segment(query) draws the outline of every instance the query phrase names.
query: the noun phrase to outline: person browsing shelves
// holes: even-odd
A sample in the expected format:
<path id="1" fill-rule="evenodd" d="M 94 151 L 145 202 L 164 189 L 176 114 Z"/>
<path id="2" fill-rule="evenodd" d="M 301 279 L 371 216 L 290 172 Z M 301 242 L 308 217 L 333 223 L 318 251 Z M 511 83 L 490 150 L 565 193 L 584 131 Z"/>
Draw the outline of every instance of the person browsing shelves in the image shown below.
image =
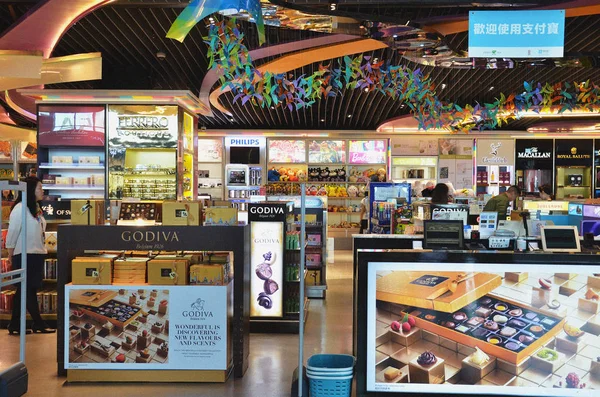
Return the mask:
<path id="1" fill-rule="evenodd" d="M 498 212 L 498 220 L 506 220 L 508 208 L 511 202 L 515 201 L 521 192 L 517 186 L 513 185 L 514 186 L 509 187 L 507 191 L 491 198 L 484 207 L 483 211 L 488 212 Z"/>

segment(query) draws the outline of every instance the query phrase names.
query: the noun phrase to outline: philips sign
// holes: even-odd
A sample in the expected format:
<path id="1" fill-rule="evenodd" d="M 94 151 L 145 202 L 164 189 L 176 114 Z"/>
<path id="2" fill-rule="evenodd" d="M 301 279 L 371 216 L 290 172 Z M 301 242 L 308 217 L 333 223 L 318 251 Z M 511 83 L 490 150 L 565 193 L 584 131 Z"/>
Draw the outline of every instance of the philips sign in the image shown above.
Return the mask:
<path id="1" fill-rule="evenodd" d="M 264 145 L 264 142 L 260 142 L 264 139 L 258 138 L 228 138 L 228 146 L 260 146 Z"/>

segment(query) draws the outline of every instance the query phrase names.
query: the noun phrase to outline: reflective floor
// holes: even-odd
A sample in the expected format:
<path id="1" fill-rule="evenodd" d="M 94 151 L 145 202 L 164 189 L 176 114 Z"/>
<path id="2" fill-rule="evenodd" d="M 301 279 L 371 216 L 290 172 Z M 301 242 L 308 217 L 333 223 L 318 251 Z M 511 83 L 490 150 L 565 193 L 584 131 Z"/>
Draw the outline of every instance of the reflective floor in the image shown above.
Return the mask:
<path id="1" fill-rule="evenodd" d="M 56 335 L 27 335 L 27 351 L 26 362 L 29 372 L 29 396 L 93 397 L 122 396 L 174 396 L 232 396 L 265 397 L 290 396 L 291 379 L 293 371 L 298 366 L 298 335 L 251 334 L 250 347 L 249 369 L 242 379 L 231 379 L 224 384 L 67 384 L 64 378 L 56 377 Z M 351 354 L 352 320 L 352 251 L 335 251 L 334 263 L 328 265 L 328 285 L 327 298 L 323 300 L 311 300 L 308 319 L 306 323 L 304 359 L 316 353 L 344 353 Z M 18 338 L 8 336 L 6 330 L 0 330 L 0 372 L 18 358 Z"/>

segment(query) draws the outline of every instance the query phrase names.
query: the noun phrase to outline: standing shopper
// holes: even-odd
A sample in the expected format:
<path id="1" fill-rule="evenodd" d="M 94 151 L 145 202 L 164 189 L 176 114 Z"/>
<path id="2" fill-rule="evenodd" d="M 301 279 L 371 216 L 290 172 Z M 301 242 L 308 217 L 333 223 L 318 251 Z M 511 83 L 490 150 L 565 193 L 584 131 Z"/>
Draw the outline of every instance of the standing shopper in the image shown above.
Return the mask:
<path id="1" fill-rule="evenodd" d="M 361 219 L 359 235 L 364 233 L 369 229 L 368 225 L 370 213 L 369 209 L 370 205 L 368 194 L 369 194 L 368 190 L 365 191 L 365 196 L 361 201 L 360 219 Z"/>
<path id="2" fill-rule="evenodd" d="M 42 319 L 37 299 L 37 291 L 42 285 L 44 261 L 47 253 L 44 242 L 44 236 L 46 224 L 39 202 L 43 197 L 42 183 L 38 178 L 29 176 L 23 180 L 27 185 L 27 203 L 22 203 L 22 193 L 20 192 L 11 211 L 8 232 L 6 239 L 6 247 L 8 251 L 8 260 L 12 262 L 12 269 L 19 269 L 21 264 L 22 244 L 21 239 L 22 211 L 26 211 L 27 231 L 26 239 L 27 253 L 27 274 L 26 307 L 32 318 L 33 322 L 33 332 L 52 333 L 56 330 L 49 328 Z M 19 333 L 21 298 L 21 287 L 19 283 L 13 302 L 12 318 L 8 328 L 9 334 Z"/>

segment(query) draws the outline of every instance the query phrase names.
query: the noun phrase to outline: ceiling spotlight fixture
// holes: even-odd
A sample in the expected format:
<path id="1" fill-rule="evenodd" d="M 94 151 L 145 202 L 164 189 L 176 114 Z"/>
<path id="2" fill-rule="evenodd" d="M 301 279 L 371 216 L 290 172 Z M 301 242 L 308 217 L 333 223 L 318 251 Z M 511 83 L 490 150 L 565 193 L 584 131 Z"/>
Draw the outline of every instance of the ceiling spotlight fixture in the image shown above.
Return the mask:
<path id="1" fill-rule="evenodd" d="M 337 3 L 334 1 L 330 1 L 329 5 L 330 11 L 336 11 L 337 7 Z"/>
<path id="2" fill-rule="evenodd" d="M 496 87 L 492 86 L 489 88 L 489 91 L 495 90 L 493 89 Z"/>
<path id="3" fill-rule="evenodd" d="M 347 117 L 350 118 L 353 116 L 350 114 L 348 114 Z"/>
<path id="4" fill-rule="evenodd" d="M 234 118 L 230 118 L 230 120 L 229 118 L 230 122 L 234 122 L 235 121 Z"/>
<path id="5" fill-rule="evenodd" d="M 325 119 L 322 119 L 319 121 L 324 122 L 325 122 Z"/>
<path id="6" fill-rule="evenodd" d="M 443 90 L 448 86 L 444 83 L 441 84 L 441 89 Z"/>
<path id="7" fill-rule="evenodd" d="M 393 38 L 397 38 L 399 36 L 395 34 L 394 33 Z"/>
<path id="8" fill-rule="evenodd" d="M 156 57 L 161 61 L 165 60 L 166 58 L 166 53 L 162 51 L 158 51 L 156 54 Z"/>
<path id="9" fill-rule="evenodd" d="M 273 106 L 271 106 L 270 109 L 273 110 L 276 108 Z"/>
<path id="10" fill-rule="evenodd" d="M 370 89 L 366 88 L 365 87 L 364 92 L 369 92 L 369 90 Z"/>

